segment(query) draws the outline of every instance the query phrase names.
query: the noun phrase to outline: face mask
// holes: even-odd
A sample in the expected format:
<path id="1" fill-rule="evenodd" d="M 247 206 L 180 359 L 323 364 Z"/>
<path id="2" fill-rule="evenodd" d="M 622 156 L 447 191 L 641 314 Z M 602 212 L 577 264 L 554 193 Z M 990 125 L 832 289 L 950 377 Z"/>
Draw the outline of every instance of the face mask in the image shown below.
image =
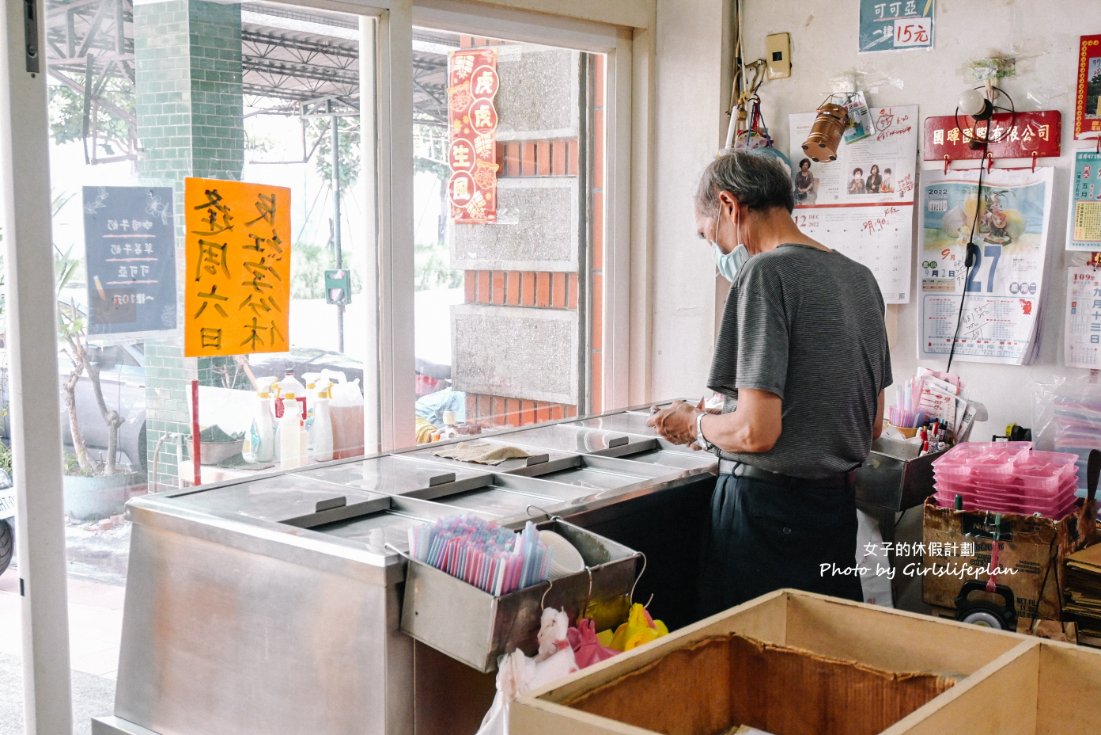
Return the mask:
<path id="1" fill-rule="evenodd" d="M 712 243 L 713 253 L 717 269 L 722 276 L 732 283 L 740 269 L 748 259 L 749 255 L 746 246 L 742 244 L 737 245 L 736 248 L 729 253 L 723 253 L 717 243 Z"/>

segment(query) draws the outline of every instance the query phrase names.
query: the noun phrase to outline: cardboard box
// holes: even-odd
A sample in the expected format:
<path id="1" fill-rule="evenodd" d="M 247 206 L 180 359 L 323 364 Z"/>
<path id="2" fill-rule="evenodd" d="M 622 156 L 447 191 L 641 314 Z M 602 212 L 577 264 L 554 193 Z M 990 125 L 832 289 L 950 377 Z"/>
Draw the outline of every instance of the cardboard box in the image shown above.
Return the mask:
<path id="1" fill-rule="evenodd" d="M 925 555 L 921 570 L 924 602 L 933 606 L 953 609 L 967 581 L 987 582 L 990 570 L 997 572 L 995 582 L 1013 592 L 1018 632 L 1028 632 L 1036 619 L 1060 620 L 1062 611 L 1063 561 L 1068 554 L 1083 547 L 1093 535 L 1093 503 L 1083 503 L 1077 512 L 1057 521 L 1042 517 L 980 511 L 961 511 L 939 507 L 930 498 L 924 506 L 923 540 Z M 996 606 L 1002 604 L 1002 597 L 976 592 L 973 599 Z M 995 533 L 999 535 L 997 560 L 993 554 Z M 953 553 L 933 554 L 934 545 L 941 550 L 948 549 Z"/>
<path id="2" fill-rule="evenodd" d="M 902 733 L 904 724 L 918 722 L 953 690 L 1030 639 L 1010 634 L 808 593 L 782 590 L 734 608 L 590 668 L 512 703 L 510 731 L 530 735 L 639 735 L 659 732 L 671 735 L 717 735 L 744 725 L 780 735 Z"/>

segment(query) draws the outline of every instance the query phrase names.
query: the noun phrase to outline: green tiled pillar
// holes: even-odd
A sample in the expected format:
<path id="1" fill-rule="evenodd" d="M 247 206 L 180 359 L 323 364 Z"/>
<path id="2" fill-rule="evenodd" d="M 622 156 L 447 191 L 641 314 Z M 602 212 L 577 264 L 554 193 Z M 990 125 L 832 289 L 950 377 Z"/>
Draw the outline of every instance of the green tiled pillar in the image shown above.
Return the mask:
<path id="1" fill-rule="evenodd" d="M 185 261 L 183 249 L 183 183 L 185 176 L 240 180 L 244 156 L 240 5 L 197 0 L 147 0 L 134 6 L 134 33 L 136 65 L 135 104 L 140 152 L 137 167 L 143 184 L 173 186 L 177 252 L 177 283 L 182 283 Z M 146 383 L 147 447 L 150 471 L 157 464 L 157 478 L 150 477 L 150 489 L 175 487 L 177 480 L 176 442 L 170 440 L 172 434 L 189 435 L 190 383 L 197 378 L 204 385 L 220 384 L 219 368 L 225 358 L 184 359 L 182 329 L 168 336 L 146 341 Z M 181 289 L 178 294 L 183 318 Z"/>

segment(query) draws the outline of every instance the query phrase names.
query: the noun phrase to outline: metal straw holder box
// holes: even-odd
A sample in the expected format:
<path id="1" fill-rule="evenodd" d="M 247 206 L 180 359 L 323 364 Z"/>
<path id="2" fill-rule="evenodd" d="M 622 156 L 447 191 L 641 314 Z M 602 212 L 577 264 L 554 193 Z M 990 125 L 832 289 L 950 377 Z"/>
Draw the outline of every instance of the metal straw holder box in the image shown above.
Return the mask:
<path id="1" fill-rule="evenodd" d="M 862 466 L 857 469 L 855 488 L 857 506 L 864 508 L 872 507 L 895 511 L 903 511 L 911 507 L 920 506 L 934 490 L 932 464 L 944 451 L 922 455 L 918 444 L 881 437 L 874 442 L 871 452 Z"/>
<path id="2" fill-rule="evenodd" d="M 572 619 L 582 610 L 588 609 L 598 629 L 613 627 L 626 620 L 632 590 L 644 567 L 643 554 L 559 519 L 538 524 L 539 528 L 553 531 L 565 537 L 578 549 L 586 565 L 585 571 L 535 585 L 497 597 L 431 566 L 412 559 L 408 561 L 400 628 L 410 636 L 482 672 L 496 670 L 498 657 L 517 648 L 532 656 L 538 648 L 537 637 L 543 607 L 565 609 Z"/>

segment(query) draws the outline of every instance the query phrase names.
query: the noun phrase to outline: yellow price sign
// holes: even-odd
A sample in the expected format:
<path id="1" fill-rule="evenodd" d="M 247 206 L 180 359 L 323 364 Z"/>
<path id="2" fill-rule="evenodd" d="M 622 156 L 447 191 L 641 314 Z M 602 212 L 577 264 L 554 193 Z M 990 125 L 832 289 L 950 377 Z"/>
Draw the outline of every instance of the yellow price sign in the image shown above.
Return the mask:
<path id="1" fill-rule="evenodd" d="M 185 252 L 184 353 L 190 357 L 288 351 L 289 347 L 290 269 L 291 256 L 290 233 L 290 189 L 283 187 L 210 179 L 186 178 L 185 183 Z"/>

